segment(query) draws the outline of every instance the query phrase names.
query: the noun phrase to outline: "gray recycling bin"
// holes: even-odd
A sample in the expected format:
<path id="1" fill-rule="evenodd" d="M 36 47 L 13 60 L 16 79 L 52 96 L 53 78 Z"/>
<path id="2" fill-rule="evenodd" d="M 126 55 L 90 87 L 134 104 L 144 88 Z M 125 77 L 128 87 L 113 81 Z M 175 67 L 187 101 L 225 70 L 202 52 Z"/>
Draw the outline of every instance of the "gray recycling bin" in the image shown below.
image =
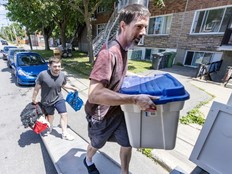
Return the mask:
<path id="1" fill-rule="evenodd" d="M 144 77 L 132 76 L 125 77 L 124 81 L 120 90 L 121 93 L 134 95 L 139 94 L 147 94 L 161 97 L 157 100 L 153 100 L 156 105 L 156 110 L 152 111 L 142 111 L 137 105 L 131 104 L 127 104 L 121 105 L 121 109 L 124 111 L 128 134 L 131 146 L 137 148 L 153 148 L 170 150 L 174 148 L 175 146 L 177 130 L 178 123 L 180 111 L 183 108 L 185 101 L 189 99 L 189 95 L 182 84 L 176 79 L 168 73 L 163 74 L 157 74 L 154 76 L 148 76 Z"/>

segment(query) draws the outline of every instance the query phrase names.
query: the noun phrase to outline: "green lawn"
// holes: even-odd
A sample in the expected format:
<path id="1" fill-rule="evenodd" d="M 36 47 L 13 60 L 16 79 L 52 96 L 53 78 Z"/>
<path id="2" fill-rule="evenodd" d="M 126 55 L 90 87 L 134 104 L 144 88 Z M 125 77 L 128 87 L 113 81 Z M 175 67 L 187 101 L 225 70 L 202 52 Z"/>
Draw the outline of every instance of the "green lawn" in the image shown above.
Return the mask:
<path id="1" fill-rule="evenodd" d="M 73 57 L 71 58 L 62 58 L 62 64 L 64 68 L 73 73 L 77 73 L 87 78 L 92 68 L 92 63 L 91 65 L 88 61 L 89 59 L 86 54 L 78 51 L 73 51 Z M 128 65 L 128 70 L 134 73 L 140 73 L 145 71 L 151 68 L 151 62 L 147 61 L 129 60 Z M 49 57 L 53 56 L 53 51 L 51 50 L 48 51 L 44 50 L 33 50 L 33 52 L 36 52 L 40 54 L 46 59 L 47 59 L 48 61 Z"/>

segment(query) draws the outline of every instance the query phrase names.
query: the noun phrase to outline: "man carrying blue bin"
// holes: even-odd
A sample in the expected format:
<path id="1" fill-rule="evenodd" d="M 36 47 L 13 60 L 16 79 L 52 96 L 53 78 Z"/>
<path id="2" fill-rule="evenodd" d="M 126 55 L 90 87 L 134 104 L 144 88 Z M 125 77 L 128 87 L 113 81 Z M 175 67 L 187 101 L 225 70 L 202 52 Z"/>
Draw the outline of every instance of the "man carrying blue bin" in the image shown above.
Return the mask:
<path id="1" fill-rule="evenodd" d="M 97 150 L 103 147 L 107 141 L 112 141 L 116 142 L 121 146 L 120 150 L 121 168 L 121 174 L 129 174 L 129 164 L 131 157 L 131 151 L 132 149 L 129 140 L 123 111 L 121 109 L 120 104 L 135 104 L 143 110 L 154 109 L 155 107 L 153 100 L 157 99 L 157 97 L 143 94 L 137 95 L 133 95 L 121 94 L 118 92 L 120 88 L 127 71 L 127 49 L 134 44 L 137 45 L 144 34 L 146 34 L 146 29 L 148 25 L 150 13 L 146 7 L 138 4 L 127 5 L 124 9 L 122 9 L 118 17 L 119 27 L 119 33 L 115 40 L 111 41 L 108 43 L 104 44 L 97 56 L 93 69 L 90 75 L 90 81 L 88 101 L 85 106 L 85 110 L 87 115 L 88 127 L 88 133 L 91 141 L 87 149 L 86 158 L 84 158 L 84 164 L 87 169 L 89 174 L 98 174 L 100 173 L 93 162 L 93 157 Z"/>

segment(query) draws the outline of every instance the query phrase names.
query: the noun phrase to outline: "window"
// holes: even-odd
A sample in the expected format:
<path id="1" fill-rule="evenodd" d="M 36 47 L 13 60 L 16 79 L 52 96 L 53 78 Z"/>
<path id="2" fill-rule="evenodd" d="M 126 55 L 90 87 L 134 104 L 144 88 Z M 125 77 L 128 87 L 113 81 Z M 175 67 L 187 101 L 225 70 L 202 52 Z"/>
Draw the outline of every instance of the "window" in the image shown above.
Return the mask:
<path id="1" fill-rule="evenodd" d="M 106 11 L 104 6 L 99 6 L 97 9 L 97 13 L 101 13 Z"/>
<path id="2" fill-rule="evenodd" d="M 105 29 L 106 25 L 107 24 L 97 24 L 97 35 L 102 31 Z"/>
<path id="3" fill-rule="evenodd" d="M 199 52 L 187 51 L 186 57 L 184 63 L 184 65 L 196 67 L 200 64 L 202 64 L 200 63 L 206 64 L 214 62 L 220 61 L 222 56 L 222 53 L 218 52 Z"/>
<path id="4" fill-rule="evenodd" d="M 232 7 L 228 7 L 224 8 L 220 8 L 207 10 L 201 11 L 196 11 L 192 29 L 191 32 L 192 33 L 216 33 L 225 32 L 225 30 L 226 28 L 232 13 Z"/>
<path id="5" fill-rule="evenodd" d="M 171 25 L 172 15 L 165 15 L 167 16 L 163 16 L 151 17 L 149 22 L 148 35 L 156 35 L 165 34 L 169 34 L 170 32 Z"/>

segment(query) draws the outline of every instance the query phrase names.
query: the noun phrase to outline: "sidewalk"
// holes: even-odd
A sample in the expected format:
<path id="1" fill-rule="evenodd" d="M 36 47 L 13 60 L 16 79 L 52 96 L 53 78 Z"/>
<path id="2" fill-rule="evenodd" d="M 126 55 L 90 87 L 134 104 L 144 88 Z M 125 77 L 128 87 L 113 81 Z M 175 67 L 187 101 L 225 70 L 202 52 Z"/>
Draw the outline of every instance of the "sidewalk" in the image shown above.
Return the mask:
<path id="1" fill-rule="evenodd" d="M 164 150 L 156 149 L 152 150 L 152 154 L 157 162 L 153 161 L 133 148 L 132 159 L 130 165 L 130 172 L 133 174 L 142 174 L 140 173 L 149 174 L 165 174 L 177 167 L 181 168 L 186 174 L 189 174 L 196 166 L 195 164 L 188 160 L 201 129 L 201 126 L 195 125 L 185 125 L 179 124 L 177 133 L 176 146 L 173 150 Z M 42 137 L 42 138 L 55 165 L 58 173 L 68 173 L 66 174 L 78 173 L 85 174 L 87 169 L 84 169 L 82 164 L 83 156 L 86 152 L 87 143 L 89 140 L 87 133 L 85 114 L 83 108 L 79 111 L 75 112 L 68 106 L 70 132 L 76 137 L 75 141 L 63 144 L 61 141 L 63 142 L 59 137 L 58 127 L 54 134 L 56 136 Z M 181 67 L 174 67 L 160 70 L 149 70 L 142 74 L 149 76 L 159 73 L 163 73 L 168 72 L 180 81 L 184 85 L 186 90 L 190 93 L 190 99 L 186 101 L 184 107 L 180 112 L 180 116 L 185 116 L 188 111 L 192 109 L 201 102 L 207 101 L 211 99 L 213 94 L 216 97 L 206 105 L 200 108 L 201 112 L 203 112 L 206 117 L 213 101 L 218 101 L 222 103 L 227 103 L 228 100 L 232 91 L 232 88 L 226 88 L 221 85 L 203 81 L 199 81 L 192 78 L 195 74 L 194 68 L 191 72 L 189 68 Z M 101 173 L 101 174 L 112 173 L 119 173 L 119 168 L 120 160 L 118 154 L 119 150 L 119 146 L 114 143 L 108 143 L 99 152 L 96 156 L 96 163 Z M 87 97 L 89 80 L 72 74 L 68 74 L 69 82 L 78 88 L 80 97 L 86 102 Z M 168 171 L 163 170 L 159 165 L 159 164 L 166 168 Z M 58 144 L 59 144 L 59 147 L 53 148 Z"/>

